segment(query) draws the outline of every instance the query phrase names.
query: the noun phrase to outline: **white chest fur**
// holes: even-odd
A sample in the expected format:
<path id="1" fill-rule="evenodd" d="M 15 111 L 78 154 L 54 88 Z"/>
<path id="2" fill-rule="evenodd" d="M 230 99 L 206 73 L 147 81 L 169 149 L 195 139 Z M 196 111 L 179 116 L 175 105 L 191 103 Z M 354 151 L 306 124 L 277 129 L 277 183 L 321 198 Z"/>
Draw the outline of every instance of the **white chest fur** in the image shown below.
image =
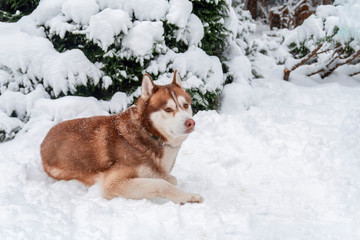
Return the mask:
<path id="1" fill-rule="evenodd" d="M 141 165 L 137 170 L 138 177 L 143 178 L 159 178 L 167 177 L 170 173 L 175 163 L 176 158 L 179 151 L 180 147 L 181 146 L 177 147 L 164 146 L 164 153 L 162 158 L 161 159 L 157 159 L 158 163 L 165 172 L 166 176 L 160 176 L 158 172 L 155 171 L 150 167 L 146 165 Z"/>
<path id="2" fill-rule="evenodd" d="M 164 153 L 162 158 L 160 162 L 161 162 L 162 167 L 166 172 L 168 174 L 170 173 L 175 163 L 180 147 L 181 146 L 177 147 L 164 146 Z"/>

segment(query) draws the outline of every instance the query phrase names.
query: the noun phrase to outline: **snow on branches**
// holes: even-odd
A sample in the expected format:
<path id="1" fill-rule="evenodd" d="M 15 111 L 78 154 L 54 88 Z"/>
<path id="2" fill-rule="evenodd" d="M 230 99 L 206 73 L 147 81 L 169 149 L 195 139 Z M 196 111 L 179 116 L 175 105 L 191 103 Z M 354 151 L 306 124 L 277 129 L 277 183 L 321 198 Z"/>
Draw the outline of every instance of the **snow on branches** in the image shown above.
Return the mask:
<path id="1" fill-rule="evenodd" d="M 285 64 L 283 80 L 288 80 L 291 72 L 304 65 L 309 65 L 306 75 L 311 76 L 319 74 L 322 79 L 332 74 L 337 69 L 344 66 L 349 76 L 353 76 L 359 74 L 360 64 L 360 25 L 356 20 L 356 15 L 360 10 L 360 3 L 353 1 L 337 1 L 334 6 L 330 5 L 322 6 L 317 7 L 316 14 L 308 18 L 303 24 L 285 35 L 284 45 L 288 46 L 289 51 L 294 58 L 288 58 Z"/>

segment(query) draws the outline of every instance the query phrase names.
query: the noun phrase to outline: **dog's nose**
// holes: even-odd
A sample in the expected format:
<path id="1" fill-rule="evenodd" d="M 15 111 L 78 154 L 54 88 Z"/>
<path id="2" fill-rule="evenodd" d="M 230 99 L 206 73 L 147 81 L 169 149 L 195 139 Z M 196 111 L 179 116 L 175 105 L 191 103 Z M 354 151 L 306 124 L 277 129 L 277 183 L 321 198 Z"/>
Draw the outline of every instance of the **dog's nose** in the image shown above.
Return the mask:
<path id="1" fill-rule="evenodd" d="M 193 129 L 195 125 L 195 121 L 192 119 L 188 119 L 185 121 L 185 125 L 187 129 L 187 131 L 189 131 L 193 130 Z"/>

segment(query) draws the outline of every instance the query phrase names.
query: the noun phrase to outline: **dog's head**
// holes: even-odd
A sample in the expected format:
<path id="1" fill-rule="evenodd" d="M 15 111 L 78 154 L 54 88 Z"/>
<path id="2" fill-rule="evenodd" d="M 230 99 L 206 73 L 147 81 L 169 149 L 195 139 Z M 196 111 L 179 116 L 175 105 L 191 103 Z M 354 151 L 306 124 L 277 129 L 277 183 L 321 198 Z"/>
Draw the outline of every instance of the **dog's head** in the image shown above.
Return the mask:
<path id="1" fill-rule="evenodd" d="M 182 87 L 180 76 L 177 71 L 175 71 L 172 83 L 167 85 L 162 86 L 154 84 L 151 78 L 148 74 L 145 74 L 142 81 L 142 94 L 140 100 L 143 104 L 143 110 L 142 119 L 145 124 L 144 124 L 150 133 L 156 138 L 160 138 L 171 145 L 176 146 L 181 144 L 189 134 L 194 130 L 195 122 L 192 118 L 192 110 L 191 105 L 192 101 L 190 96 Z"/>

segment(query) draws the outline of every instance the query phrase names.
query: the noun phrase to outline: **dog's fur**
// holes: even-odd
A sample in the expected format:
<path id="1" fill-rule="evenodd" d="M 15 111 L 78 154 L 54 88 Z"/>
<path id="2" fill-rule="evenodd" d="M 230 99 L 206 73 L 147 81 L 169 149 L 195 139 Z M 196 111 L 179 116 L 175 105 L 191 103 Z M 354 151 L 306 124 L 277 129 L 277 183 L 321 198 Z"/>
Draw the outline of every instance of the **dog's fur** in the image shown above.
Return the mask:
<path id="1" fill-rule="evenodd" d="M 77 179 L 89 187 L 100 180 L 104 197 L 110 199 L 119 196 L 132 199 L 149 199 L 157 197 L 168 199 L 176 203 L 197 202 L 202 202 L 203 198 L 198 194 L 184 192 L 176 187 L 177 181 L 175 177 L 170 174 L 180 147 L 189 134 L 194 128 L 195 123 L 192 119 L 191 98 L 182 88 L 180 78 L 176 70 L 172 83 L 164 86 L 155 85 L 148 74 L 144 75 L 142 83 L 142 94 L 136 105 L 117 115 L 105 116 L 77 119 L 62 122 L 54 126 L 48 133 L 41 145 L 41 153 L 43 168 L 48 175 L 58 180 L 66 180 Z"/>

